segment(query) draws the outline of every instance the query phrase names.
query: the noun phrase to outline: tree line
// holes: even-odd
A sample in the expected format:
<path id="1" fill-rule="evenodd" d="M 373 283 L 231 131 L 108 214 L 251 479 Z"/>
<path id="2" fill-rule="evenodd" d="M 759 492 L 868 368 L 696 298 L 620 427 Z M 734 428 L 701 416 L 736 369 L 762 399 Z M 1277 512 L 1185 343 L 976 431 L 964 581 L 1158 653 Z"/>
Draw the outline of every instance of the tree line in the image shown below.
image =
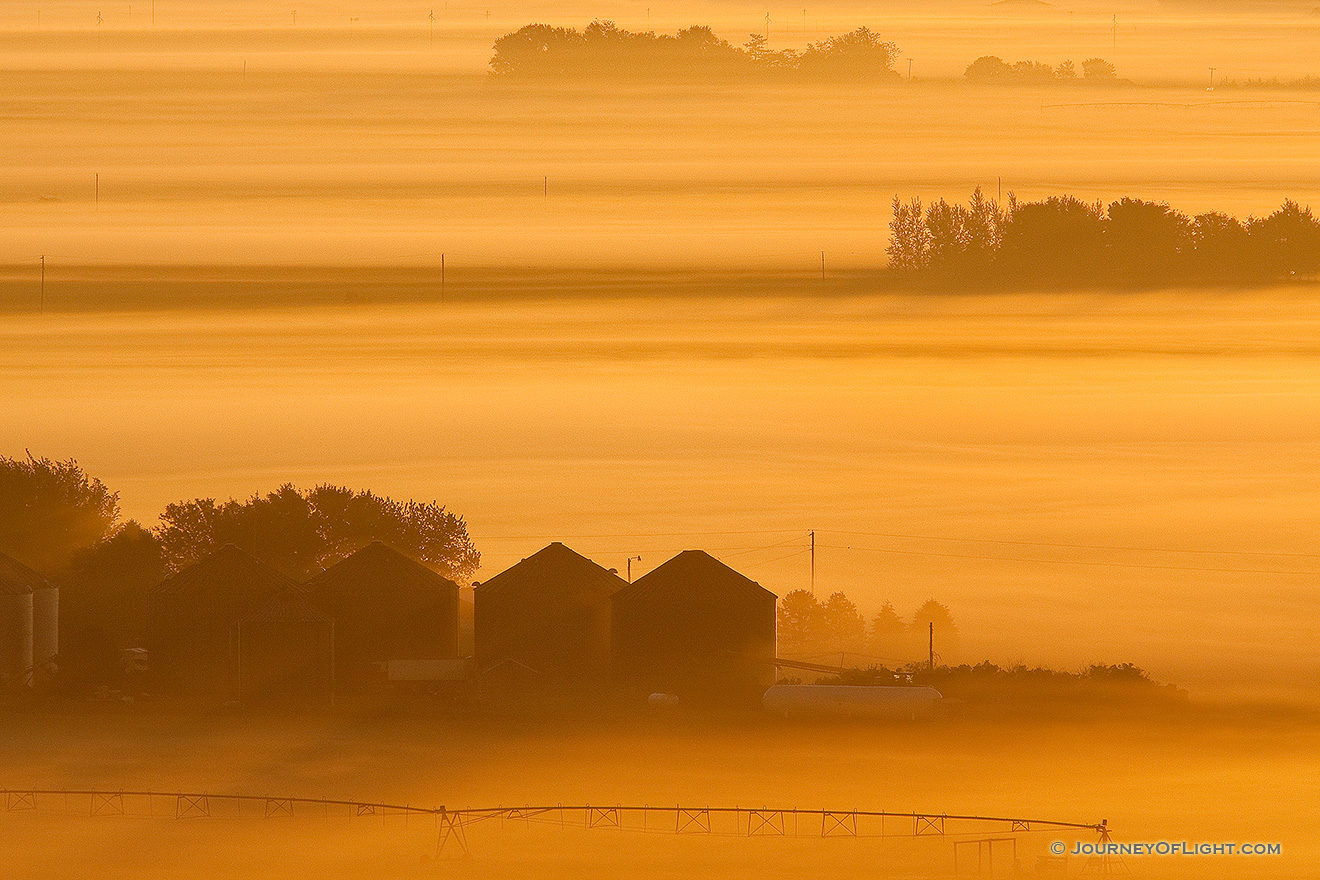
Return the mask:
<path id="1" fill-rule="evenodd" d="M 172 572 L 180 570 L 225 545 L 234 544 L 298 581 L 304 580 L 378 539 L 455 581 L 466 582 L 479 566 L 480 555 L 470 539 L 464 519 L 435 502 L 399 501 L 367 491 L 325 484 L 302 490 L 290 484 L 241 500 L 191 499 L 168 504 L 154 528 L 120 518 L 119 495 L 71 460 L 59 461 L 29 455 L 25 458 L 0 457 L 0 551 L 35 569 L 61 588 L 61 667 L 76 684 L 80 671 L 113 666 L 116 648 L 141 644 L 148 590 Z"/>
<path id="2" fill-rule="evenodd" d="M 685 28 L 673 35 L 628 31 L 609 21 L 595 21 L 581 30 L 533 23 L 496 40 L 490 66 L 493 73 L 502 77 L 536 79 L 554 78 L 625 79 L 731 77 L 774 74 L 785 78 L 887 80 L 900 79 L 893 67 L 899 51 L 896 45 L 865 27 L 807 45 L 806 50 L 769 50 L 765 34 L 753 34 L 741 48 L 718 36 L 707 25 Z"/>
<path id="3" fill-rule="evenodd" d="M 1010 63 L 997 56 L 990 55 L 977 58 L 966 68 L 964 75 L 970 81 L 982 83 L 1007 84 L 1031 84 L 1076 82 L 1079 78 L 1077 65 L 1071 60 L 1065 60 L 1055 67 L 1041 61 L 1021 61 Z M 1081 78 L 1089 83 L 1119 84 L 1115 65 L 1101 58 L 1094 57 L 1081 62 Z"/>
<path id="4" fill-rule="evenodd" d="M 958 646 L 958 632 L 950 610 L 934 599 L 926 600 L 907 621 L 895 609 L 891 603 L 886 603 L 867 621 L 854 602 L 841 591 L 833 592 L 823 602 L 808 590 L 796 590 L 788 593 L 779 601 L 777 612 L 777 635 L 780 655 L 791 658 L 818 655 L 861 654 L 892 662 L 897 659 L 927 657 L 929 626 L 934 623 L 941 653 L 952 653 Z"/>
<path id="5" fill-rule="evenodd" d="M 1269 216 L 1240 219 L 1215 210 L 1190 217 L 1161 202 L 1124 197 L 1107 205 L 1062 195 L 1035 202 L 1018 202 L 1012 193 L 1003 207 L 977 189 L 966 206 L 939 199 L 925 207 L 919 199 L 893 200 L 888 253 L 890 271 L 910 279 L 975 286 L 1026 284 L 1049 286 L 1108 284 L 1144 286 L 1171 283 L 1265 282 L 1311 275 L 1320 270 L 1320 222 L 1309 208 L 1289 200 Z"/>

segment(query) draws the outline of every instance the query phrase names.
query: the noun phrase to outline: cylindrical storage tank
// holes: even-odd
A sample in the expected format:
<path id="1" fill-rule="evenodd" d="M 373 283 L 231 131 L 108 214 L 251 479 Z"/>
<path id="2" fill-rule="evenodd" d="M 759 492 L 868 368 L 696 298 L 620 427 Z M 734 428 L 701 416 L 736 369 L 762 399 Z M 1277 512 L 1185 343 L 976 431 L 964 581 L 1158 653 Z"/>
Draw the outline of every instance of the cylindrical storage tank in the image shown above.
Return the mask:
<path id="1" fill-rule="evenodd" d="M 33 632 L 32 639 L 32 666 L 39 669 L 49 663 L 57 656 L 59 651 L 58 641 L 59 589 L 52 587 L 35 590 L 32 595 L 33 600 L 32 621 Z"/>
<path id="2" fill-rule="evenodd" d="M 0 591 L 0 683 L 10 684 L 15 683 L 30 684 L 33 655 L 33 593 L 29 591 L 18 591 L 8 592 Z"/>
<path id="3" fill-rule="evenodd" d="M 823 685 L 774 685 L 763 694 L 762 703 L 765 709 L 774 714 L 786 717 L 846 718 L 912 720 L 932 718 L 942 695 L 936 689 L 928 687 L 843 686 Z"/>

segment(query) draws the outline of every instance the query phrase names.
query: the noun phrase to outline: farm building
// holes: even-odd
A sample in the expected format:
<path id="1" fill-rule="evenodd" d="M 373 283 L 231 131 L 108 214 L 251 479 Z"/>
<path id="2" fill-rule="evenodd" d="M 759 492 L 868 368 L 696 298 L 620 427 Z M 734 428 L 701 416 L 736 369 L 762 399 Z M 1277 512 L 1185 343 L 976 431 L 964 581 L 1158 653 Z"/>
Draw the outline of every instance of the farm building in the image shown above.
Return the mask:
<path id="1" fill-rule="evenodd" d="M 283 591 L 265 600 L 243 617 L 239 624 L 239 670 L 241 700 L 248 704 L 303 707 L 333 704 L 335 685 L 335 625 L 331 616 L 309 601 L 301 588 Z"/>
<path id="2" fill-rule="evenodd" d="M 497 679 L 504 678 L 499 670 L 519 670 L 512 679 L 536 686 L 542 693 L 598 692 L 608 673 L 610 653 L 610 598 L 628 584 L 621 578 L 557 541 L 474 588 L 474 617 L 475 661 L 478 674 Z"/>
<path id="3" fill-rule="evenodd" d="M 335 620 L 336 685 L 342 692 L 383 685 L 387 680 L 434 680 L 452 678 L 458 665 L 459 589 L 456 584 L 382 543 L 374 541 L 310 580 L 306 585 L 309 600 Z"/>
<path id="4" fill-rule="evenodd" d="M 616 684 L 633 697 L 641 698 L 651 693 L 675 694 L 685 703 L 708 706 L 754 706 L 774 681 L 777 596 L 701 550 L 688 550 L 676 556 L 612 596 L 613 673 Z"/>
<path id="5" fill-rule="evenodd" d="M 35 571 L 6 555 L 0 553 L 0 685 L 27 685 L 33 682 L 35 672 L 51 663 L 58 652 L 58 590 Z"/>
<path id="6" fill-rule="evenodd" d="M 240 698 L 239 623 L 271 597 L 300 590 L 295 582 L 235 546 L 229 545 L 161 582 L 149 594 L 148 648 L 151 665 L 161 686 L 187 696 L 226 701 Z"/>

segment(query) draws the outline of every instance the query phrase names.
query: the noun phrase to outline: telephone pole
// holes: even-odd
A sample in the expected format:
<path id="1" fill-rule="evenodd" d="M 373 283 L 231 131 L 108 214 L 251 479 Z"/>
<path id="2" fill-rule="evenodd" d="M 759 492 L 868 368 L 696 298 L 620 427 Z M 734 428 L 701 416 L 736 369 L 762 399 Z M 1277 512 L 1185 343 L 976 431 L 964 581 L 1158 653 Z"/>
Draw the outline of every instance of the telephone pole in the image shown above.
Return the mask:
<path id="1" fill-rule="evenodd" d="M 627 558 L 626 563 L 626 572 L 627 576 L 626 579 L 629 584 L 631 584 L 631 565 L 632 561 L 636 561 L 640 562 L 642 558 L 639 556 L 632 556 Z"/>
<path id="2" fill-rule="evenodd" d="M 809 534 L 810 536 L 810 579 L 811 593 L 814 598 L 815 595 L 815 583 L 816 579 L 815 574 L 815 533 L 813 529 Z"/>
<path id="3" fill-rule="evenodd" d="M 45 292 L 45 267 L 46 257 L 43 253 L 40 258 L 40 313 L 44 314 Z"/>
<path id="4" fill-rule="evenodd" d="M 928 667 L 929 670 L 933 670 L 934 664 L 934 658 L 935 654 L 933 644 L 933 621 L 928 623 L 929 629 L 929 644 Z"/>

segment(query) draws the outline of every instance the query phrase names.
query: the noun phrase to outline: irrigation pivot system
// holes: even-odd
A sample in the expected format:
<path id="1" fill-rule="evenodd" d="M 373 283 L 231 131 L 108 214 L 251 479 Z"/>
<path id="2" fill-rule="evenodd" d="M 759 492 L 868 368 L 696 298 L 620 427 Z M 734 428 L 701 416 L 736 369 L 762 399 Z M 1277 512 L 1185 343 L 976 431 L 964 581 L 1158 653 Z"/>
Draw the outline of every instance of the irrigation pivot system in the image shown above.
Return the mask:
<path id="1" fill-rule="evenodd" d="M 1032 818 L 866 810 L 727 806 L 654 805 L 590 805 L 504 806 L 456 809 L 333 799 L 232 794 L 83 789 L 7 789 L 0 790 L 0 811 L 6 813 L 43 812 L 94 817 L 127 817 L 190 820 L 213 818 L 283 819 L 306 818 L 377 818 L 432 823 L 436 833 L 436 855 L 468 856 L 467 828 L 484 823 L 513 821 L 590 829 L 732 837 L 860 838 L 937 837 L 954 839 L 956 858 L 959 847 L 976 846 L 977 852 L 1016 840 L 1002 835 L 1050 831 L 1092 832 L 1109 841 L 1108 822 L 1084 823 Z"/>

